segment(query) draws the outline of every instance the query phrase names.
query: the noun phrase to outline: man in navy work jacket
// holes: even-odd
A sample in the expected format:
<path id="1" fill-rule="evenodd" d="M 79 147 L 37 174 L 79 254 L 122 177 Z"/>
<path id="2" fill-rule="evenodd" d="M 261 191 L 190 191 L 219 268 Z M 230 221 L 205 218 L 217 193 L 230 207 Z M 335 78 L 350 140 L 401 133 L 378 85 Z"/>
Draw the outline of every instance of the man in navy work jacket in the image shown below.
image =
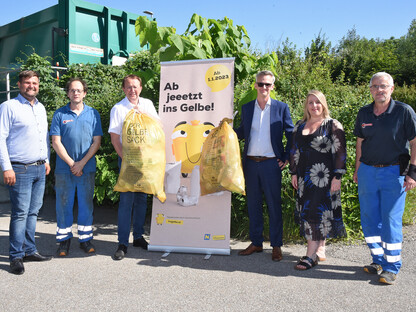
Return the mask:
<path id="1" fill-rule="evenodd" d="M 48 153 L 49 147 L 48 126 L 45 107 L 36 99 L 39 89 L 39 76 L 35 71 L 25 70 L 19 74 L 18 86 L 20 92 L 17 97 L 0 105 L 0 164 L 3 171 L 4 182 L 9 189 L 11 204 L 11 214 L 9 235 L 10 245 L 9 253 L 11 273 L 19 275 L 25 273 L 23 261 L 46 261 L 52 258 L 39 254 L 35 244 L 35 235 L 38 212 L 42 206 L 45 186 L 45 175 L 49 174 L 50 170 Z"/>
<path id="2" fill-rule="evenodd" d="M 282 257 L 281 245 L 282 246 L 283 227 L 281 201 L 281 183 L 282 171 L 288 162 L 288 153 L 291 143 L 293 127 L 288 105 L 284 103 L 270 98 L 270 93 L 274 86 L 275 77 L 271 71 L 261 71 L 256 76 L 255 87 L 257 91 L 257 99 L 242 106 L 242 117 L 240 127 L 235 130 L 239 138 L 245 140 L 243 155 L 243 166 L 246 184 L 247 203 L 250 222 L 249 232 L 252 243 L 244 250 L 239 252 L 239 255 L 250 255 L 255 252 L 263 252 L 263 192 L 268 206 L 270 242 L 273 249 L 272 256 L 272 261 L 280 261 Z M 286 147 L 282 146 L 283 132 L 287 140 Z"/>
<path id="3" fill-rule="evenodd" d="M 379 282 L 386 284 L 394 284 L 402 264 L 401 256 L 402 242 L 402 218 L 405 206 L 406 192 L 416 187 L 416 115 L 414 111 L 409 105 L 396 101 L 391 98 L 394 88 L 393 78 L 386 72 L 378 72 L 370 79 L 370 90 L 374 101 L 360 109 L 357 116 L 354 133 L 357 137 L 356 148 L 356 164 L 353 178 L 358 185 L 358 191 L 361 215 L 361 222 L 364 235 L 372 256 L 372 264 L 364 266 L 364 271 L 371 274 L 379 275 Z M 407 172 L 400 170 L 400 161 L 403 168 L 407 167 L 409 160 L 409 145 L 411 150 L 410 164 Z M 404 156 L 405 162 L 401 161 Z"/>

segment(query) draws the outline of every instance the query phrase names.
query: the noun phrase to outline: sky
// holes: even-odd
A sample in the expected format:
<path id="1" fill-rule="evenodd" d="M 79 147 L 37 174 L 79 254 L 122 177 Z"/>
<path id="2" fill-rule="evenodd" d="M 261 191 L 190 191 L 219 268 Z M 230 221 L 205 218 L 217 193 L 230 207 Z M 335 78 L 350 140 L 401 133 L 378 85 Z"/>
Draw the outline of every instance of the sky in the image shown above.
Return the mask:
<path id="1" fill-rule="evenodd" d="M 324 36 L 332 43 L 332 47 L 336 46 L 349 30 L 355 28 L 357 33 L 360 37 L 386 39 L 392 37 L 399 38 L 406 35 L 412 20 L 416 18 L 416 0 L 410 0 L 351 0 L 347 1 L 327 0 L 270 0 L 261 2 L 244 0 L 207 0 L 203 1 L 175 0 L 155 0 L 151 1 L 129 0 L 88 0 L 90 2 L 132 13 L 141 14 L 146 10 L 153 12 L 159 26 L 174 26 L 178 34 L 183 34 L 186 29 L 193 14 L 196 13 L 203 17 L 213 19 L 222 19 L 226 17 L 233 20 L 234 25 L 244 25 L 252 42 L 251 48 L 264 52 L 273 51 L 287 38 L 299 49 L 304 50 L 319 33 Z M 4 25 L 21 18 L 57 4 L 59 0 L 0 0 L 1 9 L 0 18 L 0 26 Z"/>

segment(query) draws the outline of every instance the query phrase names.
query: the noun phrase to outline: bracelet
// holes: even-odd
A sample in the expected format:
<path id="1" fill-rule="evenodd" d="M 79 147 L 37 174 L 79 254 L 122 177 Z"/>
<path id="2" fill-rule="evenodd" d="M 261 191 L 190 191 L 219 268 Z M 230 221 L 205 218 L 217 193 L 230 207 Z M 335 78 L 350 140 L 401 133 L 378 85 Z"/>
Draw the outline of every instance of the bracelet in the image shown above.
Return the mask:
<path id="1" fill-rule="evenodd" d="M 412 179 L 416 181 L 416 165 L 410 164 L 408 170 L 407 175 L 412 178 Z"/>

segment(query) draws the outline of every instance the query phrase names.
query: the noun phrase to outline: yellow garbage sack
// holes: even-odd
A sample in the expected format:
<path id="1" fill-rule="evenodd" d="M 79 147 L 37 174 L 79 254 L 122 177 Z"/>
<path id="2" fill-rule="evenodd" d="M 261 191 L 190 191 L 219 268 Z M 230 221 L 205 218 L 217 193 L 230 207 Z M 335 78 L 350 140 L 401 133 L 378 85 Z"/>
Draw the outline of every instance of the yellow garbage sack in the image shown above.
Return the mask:
<path id="1" fill-rule="evenodd" d="M 200 174 L 200 179 L 201 195 L 205 195 L 226 190 L 238 193 L 245 195 L 245 182 L 241 162 L 239 142 L 236 134 L 229 124 L 232 120 L 224 117 L 219 126 L 211 130 L 203 145 L 201 157 Z"/>
<path id="2" fill-rule="evenodd" d="M 166 160 L 165 151 L 165 136 L 161 125 L 158 121 L 146 114 L 136 112 L 133 108 L 127 115 L 123 123 L 122 138 L 122 151 L 123 155 L 119 178 L 113 190 L 123 192 L 141 192 L 155 195 L 162 203 L 167 199 L 164 190 L 163 191 Z"/>

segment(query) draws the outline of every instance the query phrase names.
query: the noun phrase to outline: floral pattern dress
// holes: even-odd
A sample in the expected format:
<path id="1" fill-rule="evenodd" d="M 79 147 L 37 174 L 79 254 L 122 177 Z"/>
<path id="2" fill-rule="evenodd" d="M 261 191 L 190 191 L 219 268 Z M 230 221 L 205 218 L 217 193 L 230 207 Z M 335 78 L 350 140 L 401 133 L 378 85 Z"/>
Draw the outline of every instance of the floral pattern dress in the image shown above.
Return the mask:
<path id="1" fill-rule="evenodd" d="M 341 237 L 346 236 L 345 227 L 342 219 L 341 192 L 339 191 L 332 193 L 330 192 L 332 178 L 336 175 L 340 176 L 346 172 L 346 144 L 344 131 L 340 123 L 334 119 L 325 119 L 316 131 L 307 135 L 303 135 L 302 132 L 306 123 L 305 121 L 299 121 L 294 128 L 292 147 L 290 153 L 290 172 L 297 175 L 298 183 L 298 189 L 296 199 L 295 220 L 300 226 L 300 234 L 308 240 L 318 241 L 328 238 Z"/>

